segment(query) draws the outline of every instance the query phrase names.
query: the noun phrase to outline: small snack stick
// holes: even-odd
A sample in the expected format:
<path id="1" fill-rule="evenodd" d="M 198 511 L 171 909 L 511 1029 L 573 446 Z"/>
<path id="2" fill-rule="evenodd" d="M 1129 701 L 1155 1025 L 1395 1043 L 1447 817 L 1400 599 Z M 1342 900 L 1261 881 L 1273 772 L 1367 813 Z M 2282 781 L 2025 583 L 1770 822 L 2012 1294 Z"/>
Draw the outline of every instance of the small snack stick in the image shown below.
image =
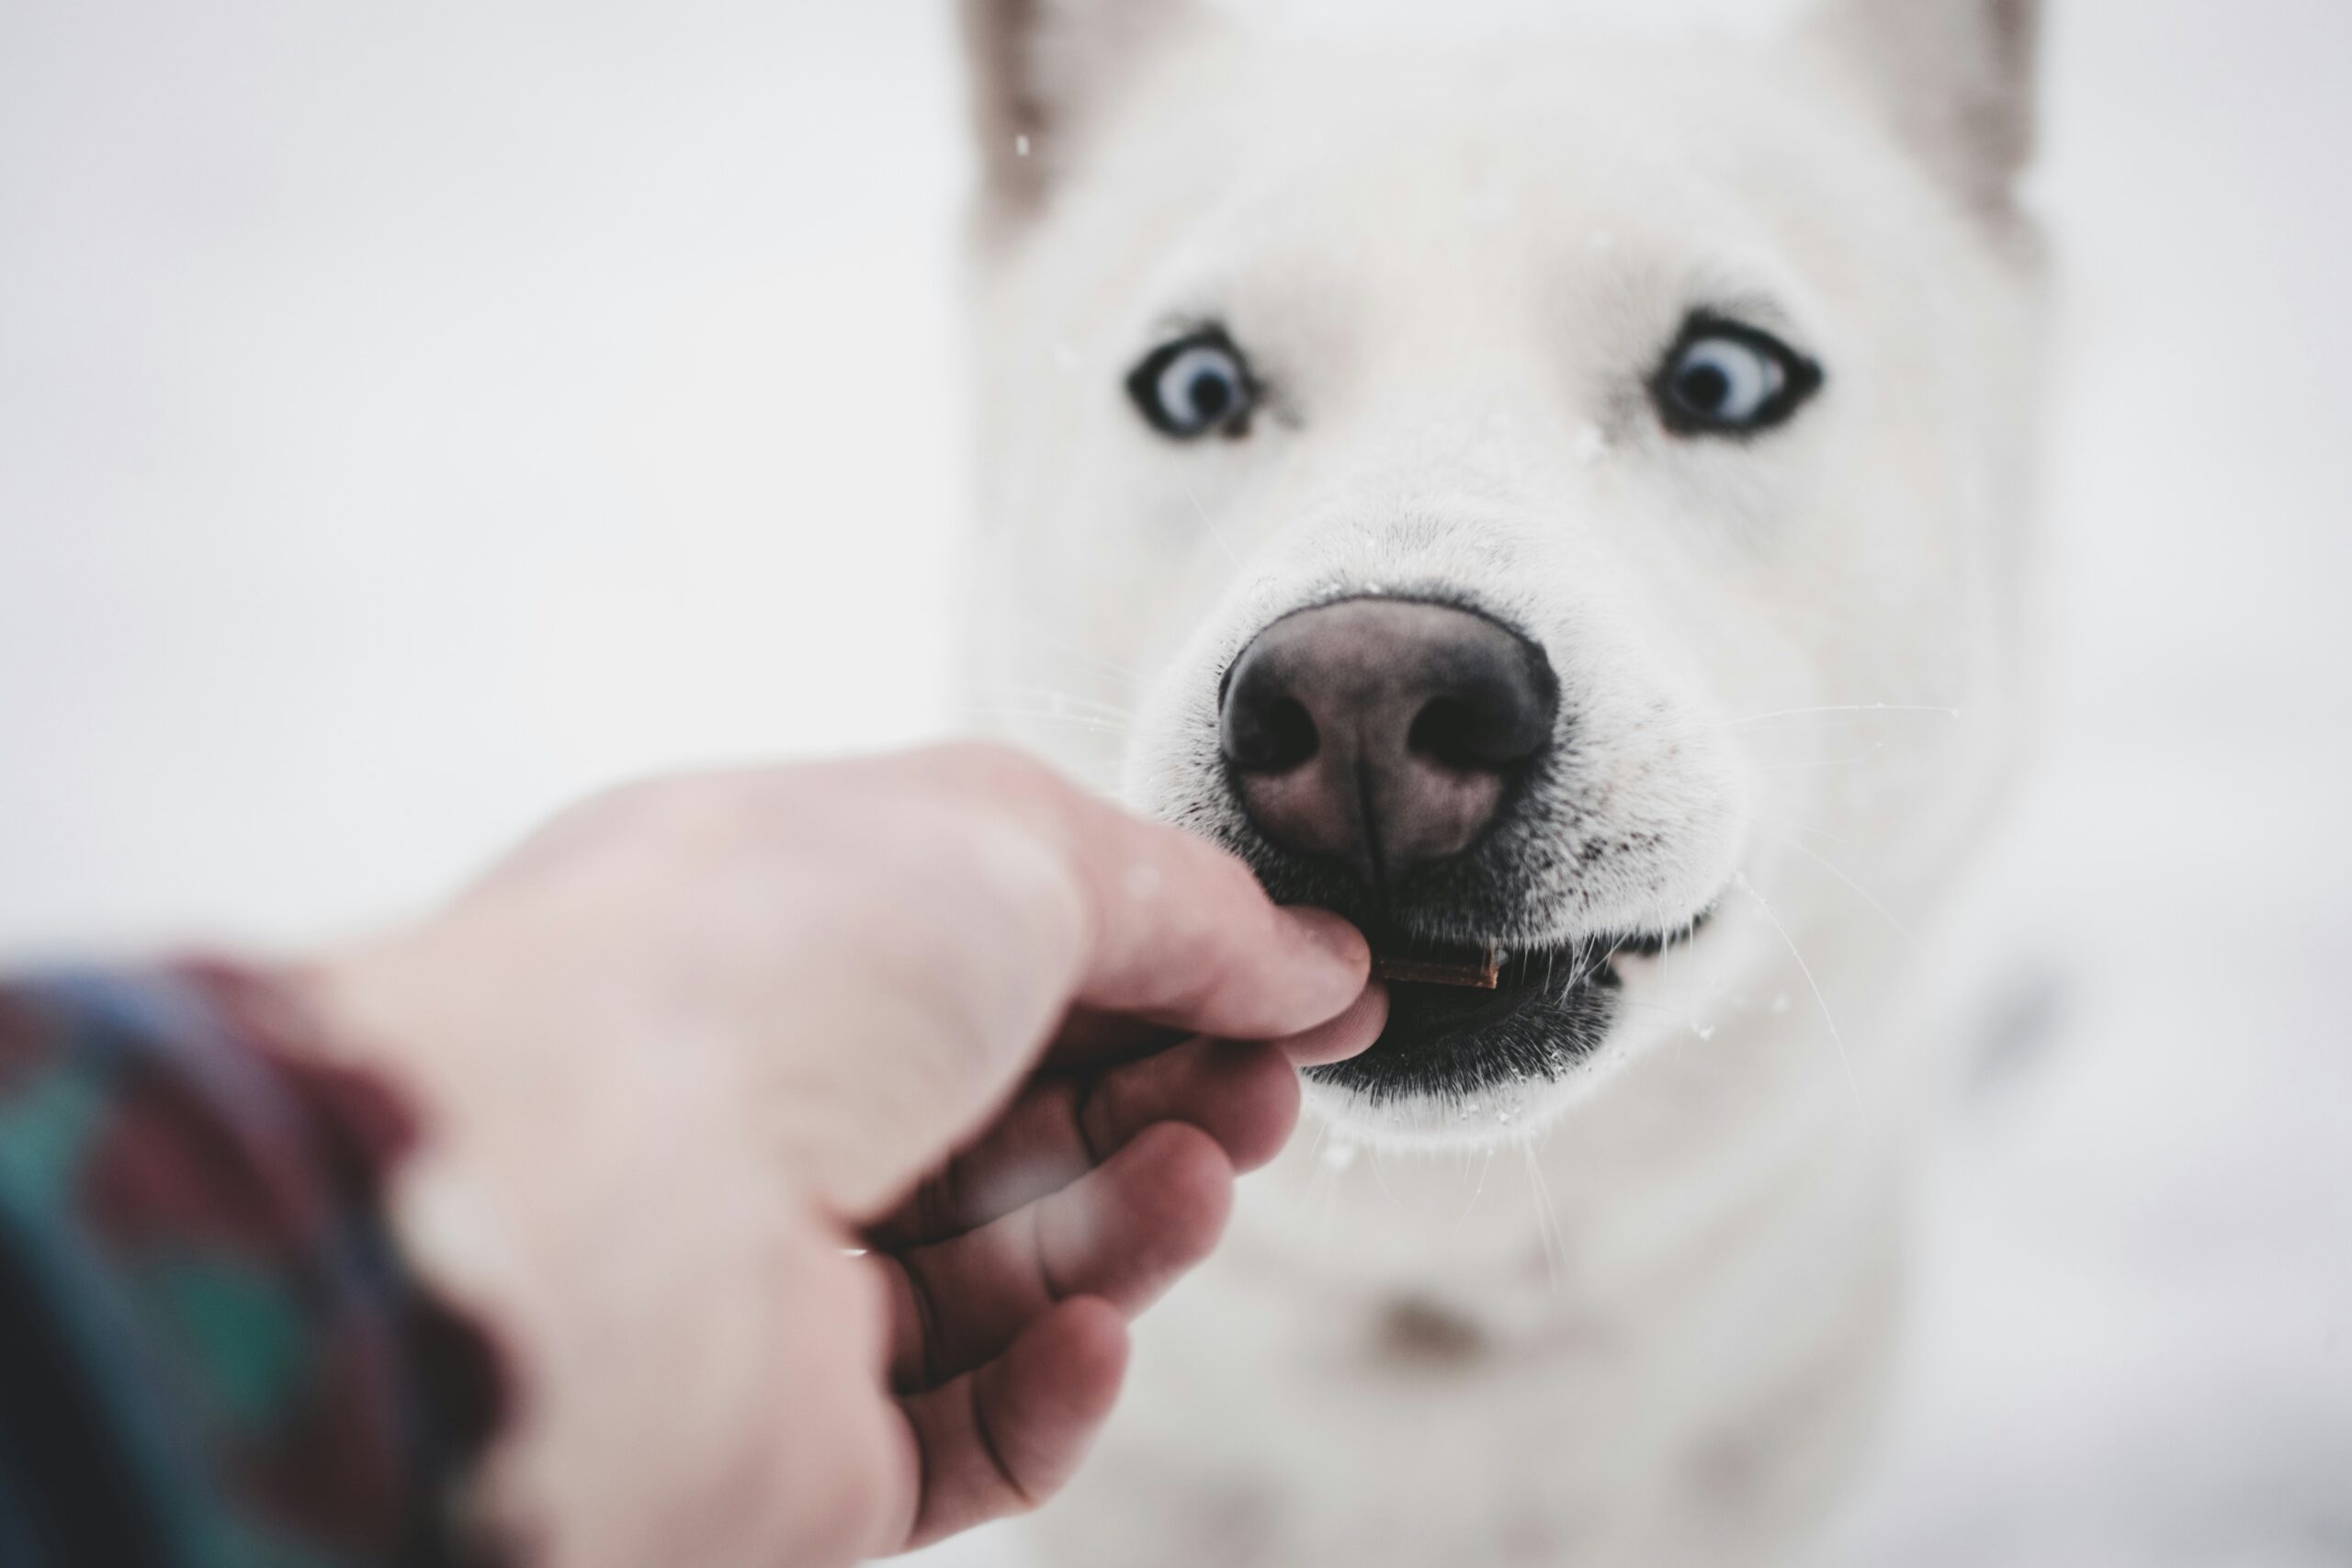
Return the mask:
<path id="1" fill-rule="evenodd" d="M 1375 950 L 1372 972 L 1374 979 L 1390 983 L 1417 984 L 1490 990 L 1498 988 L 1502 953 L 1492 946 L 1482 948 L 1451 947 L 1426 947 L 1406 952 L 1385 953 Z"/>

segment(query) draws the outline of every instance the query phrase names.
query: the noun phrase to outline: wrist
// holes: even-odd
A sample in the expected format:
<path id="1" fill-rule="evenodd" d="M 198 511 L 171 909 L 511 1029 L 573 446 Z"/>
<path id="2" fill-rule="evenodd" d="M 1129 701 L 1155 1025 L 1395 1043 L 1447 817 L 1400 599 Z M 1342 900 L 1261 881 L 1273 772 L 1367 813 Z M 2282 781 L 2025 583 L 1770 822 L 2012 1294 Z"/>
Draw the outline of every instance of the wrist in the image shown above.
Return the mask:
<path id="1" fill-rule="evenodd" d="M 755 1136 L 758 1102 L 733 1076 L 741 1055 L 694 1039 L 687 1017 L 638 1017 L 588 976 L 577 986 L 551 987 L 545 973 L 482 963 L 476 954 L 528 953 L 517 933 L 429 926 L 329 954 L 305 966 L 294 984 L 320 1019 L 327 1050 L 404 1087 L 422 1111 L 423 1134 L 389 1192 L 390 1220 L 416 1269 L 496 1331 L 512 1364 L 518 1408 L 483 1466 L 482 1509 L 503 1537 L 528 1541 L 540 1561 L 571 1568 L 677 1559 L 680 1545 L 729 1528 L 713 1483 L 775 1449 L 778 1417 L 802 1393 L 769 1366 L 808 1287 L 802 1275 L 840 1256 L 842 1239 L 789 1178 L 773 1138 Z"/>

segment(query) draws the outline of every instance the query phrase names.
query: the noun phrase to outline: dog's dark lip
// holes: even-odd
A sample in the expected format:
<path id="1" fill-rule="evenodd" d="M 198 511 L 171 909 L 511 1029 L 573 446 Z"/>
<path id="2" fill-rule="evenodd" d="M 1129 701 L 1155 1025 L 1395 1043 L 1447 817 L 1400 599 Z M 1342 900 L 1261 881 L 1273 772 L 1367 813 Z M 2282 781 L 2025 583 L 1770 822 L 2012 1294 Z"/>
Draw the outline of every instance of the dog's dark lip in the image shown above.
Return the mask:
<path id="1" fill-rule="evenodd" d="M 1615 965 L 1623 957 L 1654 955 L 1693 937 L 1708 919 L 1704 912 L 1672 933 L 1639 932 L 1590 936 L 1558 945 L 1506 953 L 1497 988 L 1486 990 L 1422 984 L 1391 984 L 1389 1019 L 1376 1043 L 1357 1057 L 1308 1071 L 1315 1082 L 1361 1094 L 1374 1104 L 1421 1098 L 1469 1099 L 1504 1083 L 1561 1079 L 1600 1047 L 1614 1018 L 1622 981 Z"/>

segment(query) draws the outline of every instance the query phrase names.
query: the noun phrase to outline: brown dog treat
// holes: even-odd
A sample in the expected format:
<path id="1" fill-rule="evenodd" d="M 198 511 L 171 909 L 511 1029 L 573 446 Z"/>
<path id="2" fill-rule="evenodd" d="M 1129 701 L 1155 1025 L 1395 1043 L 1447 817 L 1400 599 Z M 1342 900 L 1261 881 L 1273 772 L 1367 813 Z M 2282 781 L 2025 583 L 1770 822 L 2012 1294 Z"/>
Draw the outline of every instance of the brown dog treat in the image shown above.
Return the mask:
<path id="1" fill-rule="evenodd" d="M 1388 983 L 1435 985 L 1463 988 L 1498 989 L 1501 954 L 1498 949 L 1449 948 L 1430 947 L 1401 952 L 1374 953 L 1372 971 L 1373 978 Z"/>

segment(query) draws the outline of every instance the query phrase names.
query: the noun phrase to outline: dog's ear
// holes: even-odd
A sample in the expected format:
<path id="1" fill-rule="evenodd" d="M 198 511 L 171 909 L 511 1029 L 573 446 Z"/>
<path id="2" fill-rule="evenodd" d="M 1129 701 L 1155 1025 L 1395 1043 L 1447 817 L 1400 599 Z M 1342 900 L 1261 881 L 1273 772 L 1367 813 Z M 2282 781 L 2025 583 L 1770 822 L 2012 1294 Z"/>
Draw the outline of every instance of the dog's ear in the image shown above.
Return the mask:
<path id="1" fill-rule="evenodd" d="M 971 64 L 971 99 L 990 216 L 1020 216 L 1040 206 L 1057 169 L 1067 164 L 1085 117 L 1102 103 L 1149 47 L 1174 31 L 1195 10 L 1193 0 L 961 0 L 963 26 Z"/>
<path id="2" fill-rule="evenodd" d="M 1863 85 L 1907 143 L 1976 209 L 1999 217 L 2012 210 L 2018 178 L 2034 153 L 2037 115 L 2036 72 L 2041 20 L 2041 0 L 1824 0 L 1810 23 L 1811 37 L 1859 73 Z"/>

